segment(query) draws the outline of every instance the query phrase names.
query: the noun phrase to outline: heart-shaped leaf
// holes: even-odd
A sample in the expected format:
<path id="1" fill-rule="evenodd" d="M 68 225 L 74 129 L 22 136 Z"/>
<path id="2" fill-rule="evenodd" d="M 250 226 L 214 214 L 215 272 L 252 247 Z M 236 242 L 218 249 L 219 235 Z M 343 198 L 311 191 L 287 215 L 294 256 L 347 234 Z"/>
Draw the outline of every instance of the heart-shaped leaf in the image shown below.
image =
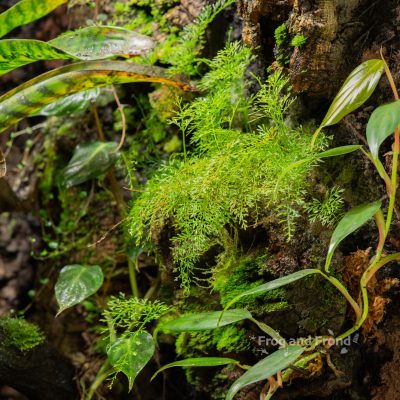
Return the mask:
<path id="1" fill-rule="evenodd" d="M 396 101 L 379 107 L 374 110 L 368 122 L 366 132 L 368 144 L 372 155 L 375 160 L 378 159 L 379 149 L 384 140 L 393 133 L 400 123 L 400 101 Z"/>
<path id="2" fill-rule="evenodd" d="M 223 311 L 198 313 L 198 314 L 185 315 L 174 320 L 162 324 L 161 329 L 164 331 L 179 332 L 208 330 L 213 329 L 238 322 L 242 320 L 252 318 L 250 312 L 244 309 L 232 309 L 234 310 L 229 310 L 223 313 Z M 222 312 L 223 314 L 221 319 Z"/>
<path id="3" fill-rule="evenodd" d="M 260 361 L 244 373 L 240 378 L 236 380 L 230 388 L 224 400 L 232 400 L 237 392 L 246 386 L 259 381 L 265 380 L 270 377 L 283 370 L 295 362 L 298 357 L 306 350 L 300 346 L 289 346 L 278 350 L 272 354 Z"/>
<path id="4" fill-rule="evenodd" d="M 235 303 L 244 297 L 251 295 L 259 294 L 264 292 L 278 288 L 287 285 L 305 277 L 312 274 L 319 273 L 321 272 L 317 269 L 305 269 L 274 280 L 258 286 L 243 292 L 234 298 L 229 302 L 225 308 L 225 310 L 229 308 Z M 227 313 L 230 311 L 225 312 Z"/>
<path id="5" fill-rule="evenodd" d="M 61 269 L 59 277 L 55 286 L 55 293 L 59 308 L 58 315 L 66 309 L 78 304 L 88 297 L 97 292 L 97 291 L 102 285 L 104 277 L 101 267 L 97 265 L 91 266 L 84 266 L 76 264 L 74 265 L 67 265 Z"/>
<path id="6" fill-rule="evenodd" d="M 95 26 L 67 32 L 48 42 L 50 44 L 83 60 L 87 60 L 102 59 L 115 56 L 135 56 L 144 54 L 154 47 L 154 43 L 151 38 L 121 27 L 101 26 Z"/>
<path id="7" fill-rule="evenodd" d="M 325 267 L 326 272 L 329 272 L 329 268 L 331 263 L 334 252 L 338 245 L 343 240 L 349 235 L 358 229 L 363 225 L 377 213 L 381 206 L 381 201 L 377 201 L 372 203 L 360 205 L 353 208 L 345 214 L 338 224 L 333 233 L 331 239 L 326 260 Z"/>
<path id="8" fill-rule="evenodd" d="M 379 81 L 384 69 L 384 62 L 380 59 L 372 59 L 362 63 L 351 72 L 335 97 L 331 105 L 320 126 L 321 128 L 338 123 L 341 119 L 362 105 L 371 95 L 375 89 Z"/>
<path id="9" fill-rule="evenodd" d="M 135 378 L 146 365 L 153 355 L 155 348 L 154 341 L 150 333 L 143 331 L 131 333 L 127 336 L 118 339 L 113 343 L 110 346 L 107 351 L 108 358 L 111 364 L 118 372 L 122 372 L 127 376 L 129 383 L 129 391 L 132 389 Z"/>
<path id="10" fill-rule="evenodd" d="M 100 89 L 93 89 L 87 91 L 76 93 L 72 95 L 68 96 L 46 106 L 37 113 L 37 115 L 48 116 L 56 116 L 71 115 L 84 110 L 93 102 L 99 97 L 100 93 Z"/>
<path id="11" fill-rule="evenodd" d="M 118 144 L 114 142 L 103 142 L 97 141 L 92 143 L 78 146 L 75 151 L 72 158 L 63 172 L 62 179 L 62 185 L 68 188 L 83 183 L 104 173 L 114 164 L 117 158 L 116 150 L 118 146 Z"/>
<path id="12" fill-rule="evenodd" d="M 12 30 L 19 26 L 32 22 L 46 15 L 59 6 L 67 2 L 69 0 L 22 0 L 1 14 L 0 15 L 0 37 L 2 37 Z"/>
<path id="13" fill-rule="evenodd" d="M 230 358 L 214 357 L 204 357 L 200 358 L 191 358 L 183 360 L 170 363 L 162 367 L 152 376 L 151 381 L 161 372 L 169 368 L 176 367 L 211 367 L 232 364 L 238 364 L 238 361 Z"/>

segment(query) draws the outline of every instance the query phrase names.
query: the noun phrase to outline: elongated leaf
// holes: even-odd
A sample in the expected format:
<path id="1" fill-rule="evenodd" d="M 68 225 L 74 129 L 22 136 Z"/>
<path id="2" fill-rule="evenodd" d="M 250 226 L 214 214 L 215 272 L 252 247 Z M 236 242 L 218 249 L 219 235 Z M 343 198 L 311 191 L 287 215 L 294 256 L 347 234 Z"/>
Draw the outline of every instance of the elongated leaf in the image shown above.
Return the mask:
<path id="1" fill-rule="evenodd" d="M 232 309 L 234 310 L 229 310 L 224 313 L 222 311 L 212 312 L 207 312 L 189 315 L 185 315 L 174 320 L 165 323 L 161 326 L 161 330 L 174 332 L 197 331 L 213 329 L 251 318 L 250 312 L 244 309 Z M 222 312 L 223 314 L 221 319 Z"/>
<path id="2" fill-rule="evenodd" d="M 287 285 L 305 277 L 312 274 L 319 273 L 321 272 L 317 269 L 305 269 L 274 280 L 258 286 L 243 292 L 230 301 L 225 308 L 225 311 L 238 301 L 244 297 L 251 295 L 259 294 L 264 292 L 278 288 Z"/>
<path id="3" fill-rule="evenodd" d="M 289 346 L 278 350 L 272 354 L 260 361 L 244 373 L 240 378 L 236 380 L 230 388 L 224 400 L 232 400 L 237 392 L 246 386 L 259 381 L 265 380 L 270 377 L 283 370 L 295 362 L 298 357 L 306 350 L 300 346 Z"/>
<path id="4" fill-rule="evenodd" d="M 367 124 L 367 140 L 372 155 L 374 159 L 378 159 L 379 148 L 385 139 L 391 135 L 400 123 L 400 101 L 396 101 L 379 107 L 374 110 Z"/>
<path id="5" fill-rule="evenodd" d="M 321 128 L 338 123 L 341 119 L 362 105 L 371 95 L 375 89 L 379 81 L 384 69 L 384 62 L 379 59 L 372 59 L 362 63 L 351 72 L 334 99 L 329 109 L 320 126 Z"/>
<path id="6" fill-rule="evenodd" d="M 98 98 L 100 94 L 100 89 L 96 88 L 96 89 L 89 90 L 81 92 L 68 96 L 46 106 L 35 115 L 50 116 L 56 116 L 71 115 L 81 111 L 86 110 L 88 106 Z"/>
<path id="7" fill-rule="evenodd" d="M 103 142 L 97 141 L 92 143 L 78 146 L 75 151 L 71 160 L 63 172 L 62 179 L 62 185 L 68 188 L 80 184 L 105 173 L 115 162 L 117 158 L 116 151 L 118 144 L 114 142 Z"/>
<path id="8" fill-rule="evenodd" d="M 345 145 L 347 146 L 342 146 L 330 149 L 323 152 L 317 153 L 314 157 L 318 159 L 323 158 L 333 157 L 347 154 L 353 152 L 362 148 L 362 146 L 360 145 Z"/>
<path id="9" fill-rule="evenodd" d="M 37 112 L 48 104 L 72 94 L 87 90 L 112 84 L 118 84 L 132 82 L 157 82 L 174 86 L 187 90 L 192 89 L 188 84 L 168 77 L 163 68 L 129 63 L 122 61 L 88 61 L 56 69 L 31 80 L 8 92 L 0 97 L 0 133 L 23 118 Z"/>
<path id="10" fill-rule="evenodd" d="M 90 60 L 103 59 L 115 56 L 131 56 L 144 54 L 153 47 L 153 42 L 150 38 L 126 29 L 115 27 L 98 26 L 85 28 L 62 35 L 48 42 L 44 42 L 37 40 L 13 39 L 0 41 L 0 75 L 4 74 L 14 69 L 39 60 L 56 60 L 60 59 L 71 60 Z"/>
<path id="11" fill-rule="evenodd" d="M 353 208 L 345 214 L 338 224 L 332 235 L 328 251 L 328 253 L 325 265 L 325 270 L 328 272 L 334 252 L 340 242 L 363 225 L 370 219 L 371 219 L 380 208 L 382 203 L 378 201 L 372 203 L 360 205 Z"/>
<path id="12" fill-rule="evenodd" d="M 174 367 L 211 367 L 232 364 L 236 364 L 239 362 L 231 358 L 213 357 L 204 357 L 200 358 L 191 358 L 183 360 L 170 363 L 162 367 L 152 376 L 151 381 L 161 372 L 169 368 Z"/>
<path id="13" fill-rule="evenodd" d="M 59 6 L 67 2 L 69 0 L 22 0 L 10 8 L 0 15 L 0 37 L 2 37 L 17 27 L 34 21 L 46 15 Z"/>
<path id="14" fill-rule="evenodd" d="M 44 42 L 36 40 L 20 39 L 9 39 L 5 40 L 0 40 L 0 76 L 12 70 L 27 64 L 40 60 L 56 60 L 60 59 L 71 60 L 79 60 L 79 58 L 75 56 Z"/>
<path id="15" fill-rule="evenodd" d="M 153 356 L 155 345 L 152 337 L 147 331 L 142 331 L 140 332 L 134 332 L 127 336 L 118 339 L 108 348 L 107 352 L 108 358 L 111 364 L 118 372 L 122 372 L 127 376 L 129 383 L 129 390 L 132 389 L 135 378 Z"/>
<path id="16" fill-rule="evenodd" d="M 68 32 L 52 40 L 48 43 L 69 53 L 72 54 L 82 60 L 91 60 L 108 58 L 114 56 L 134 56 L 141 55 L 149 51 L 154 47 L 154 43 L 151 38 L 121 27 L 98 26 L 84 28 L 79 30 Z"/>
<path id="17" fill-rule="evenodd" d="M 88 267 L 76 264 L 74 265 L 67 265 L 61 269 L 59 277 L 55 286 L 55 293 L 59 308 L 58 315 L 66 309 L 78 304 L 88 297 L 95 293 L 102 285 L 104 277 L 101 268 L 97 265 Z"/>

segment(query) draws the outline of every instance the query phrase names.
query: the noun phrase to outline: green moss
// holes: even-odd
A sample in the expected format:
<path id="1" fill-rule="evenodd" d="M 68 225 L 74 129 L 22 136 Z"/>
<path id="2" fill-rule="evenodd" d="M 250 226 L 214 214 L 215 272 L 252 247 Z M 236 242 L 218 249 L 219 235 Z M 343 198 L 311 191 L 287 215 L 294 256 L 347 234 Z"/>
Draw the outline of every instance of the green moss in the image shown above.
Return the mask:
<path id="1" fill-rule="evenodd" d="M 295 35 L 291 41 L 291 45 L 294 47 L 300 47 L 304 45 L 307 41 L 307 38 L 305 36 L 301 35 Z"/>
<path id="2" fill-rule="evenodd" d="M 287 38 L 288 34 L 287 29 L 285 24 L 282 24 L 275 29 L 274 34 L 275 42 L 278 47 L 281 47 L 284 43 Z"/>
<path id="3" fill-rule="evenodd" d="M 21 318 L 6 318 L 4 319 L 0 319 L 0 330 L 3 331 L 5 336 L 3 344 L 6 346 L 14 347 L 23 352 L 27 352 L 38 346 L 44 342 L 45 336 L 37 326 L 33 324 L 28 322 Z"/>

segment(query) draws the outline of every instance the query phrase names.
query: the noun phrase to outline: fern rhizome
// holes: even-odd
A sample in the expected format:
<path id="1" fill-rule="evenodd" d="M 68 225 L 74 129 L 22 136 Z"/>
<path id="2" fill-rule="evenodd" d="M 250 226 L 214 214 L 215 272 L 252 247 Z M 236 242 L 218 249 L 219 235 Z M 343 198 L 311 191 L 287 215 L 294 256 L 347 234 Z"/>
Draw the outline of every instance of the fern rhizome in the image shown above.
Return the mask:
<path id="1" fill-rule="evenodd" d="M 185 144 L 183 153 L 171 159 L 154 174 L 133 202 L 129 217 L 129 231 L 138 245 L 142 247 L 167 226 L 174 232 L 170 240 L 173 258 L 183 289 L 187 292 L 196 278 L 195 270 L 200 259 L 211 247 L 218 245 L 222 252 L 227 251 L 227 239 L 230 229 L 245 229 L 257 223 L 268 208 L 275 207 L 291 212 L 293 205 L 299 204 L 307 185 L 307 176 L 313 162 L 305 163 L 286 174 L 281 174 L 291 163 L 310 156 L 310 135 L 299 129 L 290 128 L 285 122 L 287 112 L 293 101 L 287 79 L 279 72 L 270 74 L 265 82 L 258 81 L 260 89 L 256 95 L 248 96 L 245 75 L 252 58 L 250 50 L 236 43 L 230 43 L 209 64 L 209 72 L 204 75 L 198 86 L 202 95 L 190 103 L 184 105 L 182 99 L 178 100 L 178 113 L 170 122 L 179 126 Z M 322 142 L 312 150 L 319 151 Z M 220 255 L 215 260 L 226 259 Z"/>

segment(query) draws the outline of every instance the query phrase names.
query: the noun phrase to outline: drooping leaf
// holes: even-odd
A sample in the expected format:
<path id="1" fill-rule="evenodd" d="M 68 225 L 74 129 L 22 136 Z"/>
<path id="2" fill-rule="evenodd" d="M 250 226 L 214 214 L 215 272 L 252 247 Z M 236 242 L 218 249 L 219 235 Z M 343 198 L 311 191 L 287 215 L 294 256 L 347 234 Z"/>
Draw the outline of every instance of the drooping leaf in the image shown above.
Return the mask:
<path id="1" fill-rule="evenodd" d="M 248 290 L 243 292 L 234 298 L 229 302 L 225 308 L 225 311 L 238 301 L 244 297 L 251 295 L 259 294 L 264 292 L 278 288 L 287 285 L 305 277 L 312 274 L 319 273 L 321 272 L 317 269 L 303 269 L 305 270 L 298 271 L 291 274 L 260 285 Z M 228 310 L 226 313 L 230 312 Z"/>
<path id="2" fill-rule="evenodd" d="M 65 33 L 50 41 L 48 43 L 65 51 L 77 57 L 82 60 L 87 60 L 102 59 L 117 56 L 135 56 L 144 54 L 154 47 L 154 43 L 151 38 L 121 27 L 99 26 L 93 26 Z"/>
<path id="3" fill-rule="evenodd" d="M 355 231 L 363 225 L 370 219 L 374 216 L 381 206 L 381 201 L 377 201 L 372 203 L 360 205 L 353 208 L 345 214 L 338 224 L 333 233 L 331 239 L 325 265 L 325 269 L 328 273 L 332 258 L 335 250 L 342 240 Z"/>
<path id="4" fill-rule="evenodd" d="M 46 105 L 69 95 L 87 90 L 112 84 L 118 84 L 132 82 L 156 82 L 178 87 L 184 90 L 191 90 L 191 85 L 168 77 L 164 69 L 158 67 L 134 64 L 122 61 L 89 61 L 62 67 L 41 75 L 23 84 L 0 97 L 0 133 L 25 117 L 36 113 Z"/>
<path id="5" fill-rule="evenodd" d="M 56 116 L 71 115 L 84 110 L 93 102 L 99 97 L 100 93 L 100 89 L 96 88 L 96 89 L 89 90 L 81 92 L 68 96 L 46 106 L 37 113 L 37 115 L 48 116 Z"/>
<path id="6" fill-rule="evenodd" d="M 236 380 L 230 388 L 224 400 L 232 400 L 237 392 L 246 386 L 259 381 L 265 380 L 270 377 L 283 370 L 295 362 L 298 357 L 306 350 L 300 346 L 288 346 L 277 351 L 260 361 L 244 373 L 241 377 Z"/>
<path id="7" fill-rule="evenodd" d="M 70 60 L 79 60 L 79 58 L 62 50 L 50 45 L 50 44 L 38 40 L 20 39 L 9 39 L 5 40 L 0 40 L 0 76 L 12 70 L 36 61 L 43 60 L 57 60 L 61 59 Z"/>
<path id="8" fill-rule="evenodd" d="M 353 152 L 362 148 L 362 146 L 360 145 L 345 145 L 347 146 L 342 146 L 333 148 L 316 154 L 314 157 L 319 159 L 321 158 L 325 158 L 338 156 L 347 154 Z"/>
<path id="9" fill-rule="evenodd" d="M 83 183 L 104 173 L 114 164 L 117 158 L 116 150 L 119 145 L 115 142 L 105 142 L 97 141 L 92 143 L 81 145 L 77 147 L 70 161 L 65 169 L 64 169 L 62 177 L 62 185 L 68 188 Z"/>
<path id="10" fill-rule="evenodd" d="M 324 127 L 338 123 L 341 119 L 362 105 L 371 95 L 375 89 L 379 81 L 384 69 L 384 62 L 380 59 L 372 59 L 362 63 L 351 72 L 335 97 L 331 105 L 320 126 L 320 127 Z"/>
<path id="11" fill-rule="evenodd" d="M 76 264 L 74 265 L 67 265 L 61 269 L 59 277 L 55 286 L 55 292 L 56 298 L 59 308 L 58 315 L 65 310 L 79 303 L 96 292 L 102 285 L 104 277 L 101 267 L 97 265 L 91 266 L 84 266 Z"/>
<path id="12" fill-rule="evenodd" d="M 232 364 L 236 364 L 239 362 L 231 358 L 213 357 L 204 357 L 200 358 L 191 358 L 178 361 L 170 363 L 162 367 L 152 376 L 151 381 L 161 372 L 169 368 L 174 367 L 211 367 Z"/>
<path id="13" fill-rule="evenodd" d="M 238 322 L 242 320 L 252 318 L 250 312 L 244 309 L 234 309 L 224 312 L 220 311 L 214 312 L 207 312 L 182 316 L 174 320 L 162 324 L 161 329 L 165 331 L 178 332 L 208 330 L 213 329 Z"/>
<path id="14" fill-rule="evenodd" d="M 108 359 L 113 367 L 119 372 L 123 373 L 127 376 L 129 383 L 129 390 L 132 389 L 135 378 L 148 362 L 153 355 L 155 347 L 154 341 L 151 335 L 145 331 L 131 333 L 127 336 L 117 339 L 107 350 Z"/>
<path id="15" fill-rule="evenodd" d="M 0 148 L 0 179 L 4 177 L 6 175 L 7 171 L 7 166 L 5 157 L 3 153 Z"/>
<path id="16" fill-rule="evenodd" d="M 393 133 L 400 123 L 400 101 L 396 101 L 379 107 L 374 110 L 368 122 L 366 132 L 368 144 L 372 155 L 375 160 L 378 159 L 379 149 L 384 140 Z"/>
<path id="17" fill-rule="evenodd" d="M 22 0 L 1 14 L 0 15 L 0 37 L 2 37 L 17 27 L 34 21 L 46 15 L 62 4 L 66 3 L 69 0 Z"/>

